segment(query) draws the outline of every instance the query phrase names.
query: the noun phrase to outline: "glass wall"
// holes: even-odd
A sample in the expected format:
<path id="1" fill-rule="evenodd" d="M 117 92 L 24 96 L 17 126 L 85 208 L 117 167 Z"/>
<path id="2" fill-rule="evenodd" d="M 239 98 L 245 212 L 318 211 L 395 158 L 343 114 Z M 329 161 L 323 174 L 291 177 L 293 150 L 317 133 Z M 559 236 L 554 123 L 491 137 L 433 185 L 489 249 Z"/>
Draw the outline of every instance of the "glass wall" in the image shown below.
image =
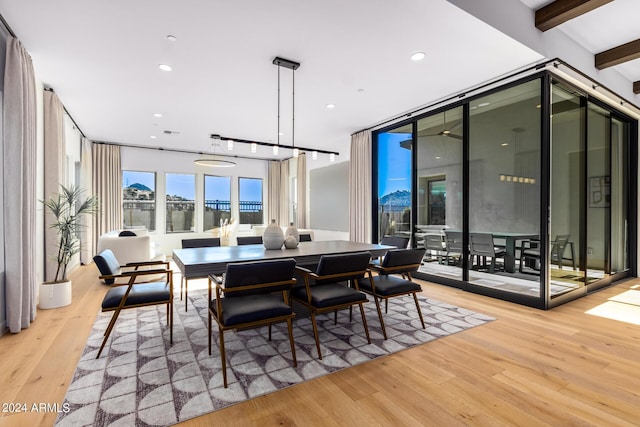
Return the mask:
<path id="1" fill-rule="evenodd" d="M 424 247 L 426 251 L 425 262 L 420 270 L 424 273 L 461 280 L 463 253 L 462 246 L 463 210 L 463 107 L 458 107 L 421 119 L 417 123 L 416 174 L 417 202 L 417 221 L 414 234 L 417 247 Z"/>
<path id="2" fill-rule="evenodd" d="M 409 239 L 411 234 L 411 157 L 413 138 L 412 124 L 391 130 L 387 132 L 378 134 L 378 142 L 377 146 L 378 154 L 377 168 L 378 174 L 378 193 L 377 197 L 378 223 L 377 233 L 378 241 L 382 241 L 386 237 L 404 237 Z"/>
<path id="3" fill-rule="evenodd" d="M 222 226 L 223 222 L 231 220 L 231 178 L 227 176 L 218 176 L 204 175 L 204 225 L 203 229 L 206 231 L 218 227 Z"/>
<path id="4" fill-rule="evenodd" d="M 152 172 L 123 171 L 123 223 L 125 228 L 130 228 L 143 227 L 151 231 L 156 229 L 155 221 L 156 213 L 156 195 L 155 191 L 156 185 L 156 174 Z"/>
<path id="5" fill-rule="evenodd" d="M 541 158 L 541 81 L 537 79 L 475 99 L 470 103 L 469 134 L 469 251 L 470 259 L 469 282 L 478 285 L 539 297 L 540 293 L 540 274 L 528 275 L 520 266 L 520 250 L 524 247 L 532 254 L 540 245 L 540 182 Z M 529 262 L 534 269 L 539 267 L 539 261 L 532 256 Z"/>
<path id="6" fill-rule="evenodd" d="M 178 174 L 166 173 L 166 233 L 177 232 L 187 232 L 194 231 L 195 189 L 195 175 L 191 174 Z"/>
<path id="7" fill-rule="evenodd" d="M 416 276 L 472 291 L 542 308 L 549 308 L 635 272 L 635 216 L 635 170 L 629 159 L 637 155 L 630 141 L 637 131 L 631 119 L 559 80 L 551 73 L 542 72 L 526 79 L 469 99 L 374 133 L 374 164 L 377 168 L 377 197 L 374 236 L 380 241 L 389 236 L 411 236 L 410 246 L 426 248 L 425 259 Z"/>

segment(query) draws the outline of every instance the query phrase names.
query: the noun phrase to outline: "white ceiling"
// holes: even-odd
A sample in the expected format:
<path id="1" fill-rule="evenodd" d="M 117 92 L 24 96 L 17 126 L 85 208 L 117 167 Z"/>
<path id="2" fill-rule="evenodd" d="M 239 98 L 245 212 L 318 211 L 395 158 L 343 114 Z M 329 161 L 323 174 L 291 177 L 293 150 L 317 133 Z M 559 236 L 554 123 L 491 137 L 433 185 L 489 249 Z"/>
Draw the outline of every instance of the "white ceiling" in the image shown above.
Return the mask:
<path id="1" fill-rule="evenodd" d="M 347 158 L 351 133 L 543 59 L 540 55 L 443 0 L 298 1 L 294 0 L 192 0 L 185 2 L 162 0 L 57 0 L 0 0 L 0 12 L 32 56 L 38 79 L 54 89 L 73 118 L 90 140 L 201 151 L 211 150 L 210 134 L 275 143 L 277 139 L 277 68 L 271 61 L 279 56 L 302 63 L 295 75 L 295 145 L 337 151 Z M 281 69 L 281 144 L 291 144 L 291 71 Z M 604 42 L 616 45 L 618 41 L 579 28 L 578 20 L 591 18 L 585 15 L 561 27 L 585 39 L 581 42 L 598 52 Z M 417 50 L 427 52 L 426 60 L 413 63 L 408 57 Z M 521 0 L 533 9 L 549 1 Z M 167 63 L 174 68 L 169 73 L 158 69 L 158 64 Z M 636 0 L 617 0 L 611 5 L 640 3 Z M 163 135 L 164 130 L 177 131 L 179 135 Z M 260 154 L 268 157 L 271 151 L 262 147 Z M 178 37 L 174 43 L 165 38 L 169 34 Z M 163 118 L 154 118 L 152 113 L 163 113 Z M 333 110 L 325 107 L 330 103 L 337 105 Z M 639 15 L 621 13 L 625 18 Z"/>

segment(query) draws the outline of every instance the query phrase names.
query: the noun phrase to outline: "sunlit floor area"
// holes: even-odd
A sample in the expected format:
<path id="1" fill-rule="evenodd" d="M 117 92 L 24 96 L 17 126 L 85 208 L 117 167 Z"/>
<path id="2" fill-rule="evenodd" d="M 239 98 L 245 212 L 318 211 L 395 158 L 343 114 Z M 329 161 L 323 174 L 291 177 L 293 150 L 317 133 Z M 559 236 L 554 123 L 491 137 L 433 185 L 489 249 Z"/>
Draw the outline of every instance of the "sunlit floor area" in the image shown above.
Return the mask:
<path id="1" fill-rule="evenodd" d="M 633 285 L 631 288 L 611 297 L 605 302 L 585 312 L 588 314 L 614 320 L 625 322 L 636 325 L 640 325 L 640 285 Z"/>

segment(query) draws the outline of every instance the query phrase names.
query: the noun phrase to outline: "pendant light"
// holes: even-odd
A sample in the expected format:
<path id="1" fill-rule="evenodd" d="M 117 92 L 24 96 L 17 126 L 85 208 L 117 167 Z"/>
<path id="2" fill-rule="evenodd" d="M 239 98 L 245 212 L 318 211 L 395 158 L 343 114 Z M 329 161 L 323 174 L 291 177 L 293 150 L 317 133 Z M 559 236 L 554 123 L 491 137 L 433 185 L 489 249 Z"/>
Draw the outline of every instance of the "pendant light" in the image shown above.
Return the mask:
<path id="1" fill-rule="evenodd" d="M 232 161 L 225 160 L 219 156 L 216 156 L 215 151 L 219 144 L 219 136 L 218 138 L 214 138 L 214 140 L 211 144 L 210 148 L 211 154 L 201 153 L 201 155 L 198 159 L 194 160 L 194 164 L 202 166 L 218 168 L 224 168 L 235 167 L 236 163 Z"/>
<path id="2" fill-rule="evenodd" d="M 295 70 L 299 68 L 300 63 L 279 57 L 273 59 L 273 64 L 278 66 L 278 94 L 277 117 L 277 129 L 278 133 L 277 140 L 277 144 L 272 151 L 276 154 L 280 144 L 280 67 L 284 67 L 292 70 L 292 141 L 291 145 L 293 153 L 293 157 L 298 157 L 299 153 L 299 149 L 295 147 Z"/>

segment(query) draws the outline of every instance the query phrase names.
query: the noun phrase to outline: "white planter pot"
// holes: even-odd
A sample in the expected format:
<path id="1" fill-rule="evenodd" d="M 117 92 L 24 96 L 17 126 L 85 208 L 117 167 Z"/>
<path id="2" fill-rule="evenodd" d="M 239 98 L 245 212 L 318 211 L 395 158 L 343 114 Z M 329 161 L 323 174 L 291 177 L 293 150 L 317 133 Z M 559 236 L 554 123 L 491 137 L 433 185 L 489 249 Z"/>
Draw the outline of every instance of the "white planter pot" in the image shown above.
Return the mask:
<path id="1" fill-rule="evenodd" d="M 68 281 L 60 283 L 42 283 L 40 287 L 39 302 L 39 309 L 52 309 L 66 306 L 71 304 L 72 300 L 72 292 L 71 281 Z"/>

